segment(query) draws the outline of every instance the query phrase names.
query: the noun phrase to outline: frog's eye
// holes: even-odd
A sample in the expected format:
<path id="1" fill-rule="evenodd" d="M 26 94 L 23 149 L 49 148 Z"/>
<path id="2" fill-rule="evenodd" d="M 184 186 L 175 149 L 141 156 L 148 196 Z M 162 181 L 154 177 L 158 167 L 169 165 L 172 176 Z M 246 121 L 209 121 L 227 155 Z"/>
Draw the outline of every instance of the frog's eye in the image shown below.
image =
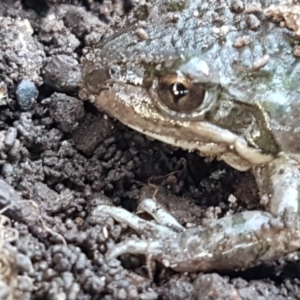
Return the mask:
<path id="1" fill-rule="evenodd" d="M 161 102 L 170 109 L 177 112 L 188 112 L 192 111 L 197 108 L 201 105 L 204 99 L 205 95 L 205 90 L 196 85 L 193 84 L 189 79 L 184 77 L 177 74 L 172 74 L 161 77 L 158 82 L 157 91 L 159 97 Z"/>
<path id="2" fill-rule="evenodd" d="M 143 84 L 148 90 L 153 104 L 156 108 L 158 113 L 174 120 L 204 120 L 206 115 L 212 108 L 215 104 L 219 95 L 219 75 L 217 69 L 212 65 L 198 56 L 178 55 L 163 56 L 164 64 L 160 63 L 154 69 L 152 65 L 146 71 Z"/>

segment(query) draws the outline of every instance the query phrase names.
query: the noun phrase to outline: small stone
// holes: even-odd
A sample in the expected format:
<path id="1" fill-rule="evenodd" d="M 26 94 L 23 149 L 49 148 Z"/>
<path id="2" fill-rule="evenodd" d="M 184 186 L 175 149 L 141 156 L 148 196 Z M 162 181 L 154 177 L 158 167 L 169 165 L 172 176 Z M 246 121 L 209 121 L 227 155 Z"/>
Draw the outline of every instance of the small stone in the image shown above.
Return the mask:
<path id="1" fill-rule="evenodd" d="M 245 13 L 248 14 L 261 13 L 262 11 L 261 3 L 251 3 L 253 4 L 248 4 L 245 9 Z"/>
<path id="2" fill-rule="evenodd" d="M 243 47 L 250 44 L 251 40 L 250 36 L 246 35 L 244 36 L 239 37 L 235 40 L 234 45 L 234 47 L 239 48 Z"/>
<path id="3" fill-rule="evenodd" d="M 6 84 L 2 81 L 0 83 L 0 106 L 4 106 L 7 105 L 8 97 L 7 88 Z"/>
<path id="4" fill-rule="evenodd" d="M 137 34 L 140 39 L 143 40 L 148 40 L 149 38 L 149 36 L 146 31 L 142 28 L 138 28 L 137 30 Z"/>
<path id="5" fill-rule="evenodd" d="M 4 142 L 7 148 L 11 148 L 15 142 L 17 135 L 17 129 L 14 127 L 9 127 L 6 133 L 5 140 Z"/>
<path id="6" fill-rule="evenodd" d="M 228 198 L 228 202 L 232 203 L 232 204 L 236 203 L 237 199 L 233 194 L 230 194 Z"/>
<path id="7" fill-rule="evenodd" d="M 16 92 L 16 98 L 19 105 L 22 110 L 29 110 L 31 109 L 34 102 L 37 98 L 39 94 L 39 92 L 37 88 L 34 83 L 29 80 L 25 79 L 24 79 L 22 80 L 21 80 L 17 87 Z"/>
<path id="8" fill-rule="evenodd" d="M 300 45 L 295 45 L 293 49 L 293 55 L 296 57 L 300 57 Z"/>
<path id="9" fill-rule="evenodd" d="M 261 24 L 260 20 L 253 14 L 249 14 L 248 16 L 247 14 L 246 20 L 246 24 L 247 24 L 249 29 L 254 31 L 258 30 Z"/>
<path id="10" fill-rule="evenodd" d="M 231 3 L 230 8 L 233 12 L 238 13 L 242 12 L 244 9 L 244 4 L 242 0 L 232 0 Z"/>
<path id="11" fill-rule="evenodd" d="M 270 59 L 270 55 L 269 54 L 265 54 L 265 55 L 258 59 L 254 62 L 251 69 L 254 71 L 258 71 L 262 68 L 268 63 Z"/>

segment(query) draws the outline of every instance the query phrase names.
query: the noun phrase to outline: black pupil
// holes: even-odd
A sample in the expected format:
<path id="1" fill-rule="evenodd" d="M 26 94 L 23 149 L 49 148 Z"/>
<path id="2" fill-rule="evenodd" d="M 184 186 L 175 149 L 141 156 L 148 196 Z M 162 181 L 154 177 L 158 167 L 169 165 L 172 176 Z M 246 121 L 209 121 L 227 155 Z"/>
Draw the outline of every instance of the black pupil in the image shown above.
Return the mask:
<path id="1" fill-rule="evenodd" d="M 188 91 L 185 86 L 181 83 L 176 83 L 172 84 L 170 88 L 171 88 L 171 92 L 174 98 L 174 101 L 177 102 L 188 93 Z"/>

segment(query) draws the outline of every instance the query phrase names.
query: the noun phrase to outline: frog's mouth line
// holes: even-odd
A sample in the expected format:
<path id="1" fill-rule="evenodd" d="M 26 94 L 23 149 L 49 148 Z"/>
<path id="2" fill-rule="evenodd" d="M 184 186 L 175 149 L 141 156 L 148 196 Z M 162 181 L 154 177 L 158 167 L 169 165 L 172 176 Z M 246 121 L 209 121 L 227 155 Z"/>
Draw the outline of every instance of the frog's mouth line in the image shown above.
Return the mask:
<path id="1" fill-rule="evenodd" d="M 177 139 L 170 135 L 165 135 L 162 133 L 158 134 L 124 122 L 124 124 L 134 130 L 152 138 L 177 147 L 187 150 L 191 152 L 195 151 L 199 151 L 201 156 L 210 156 L 226 162 L 230 166 L 240 171 L 248 171 L 252 166 L 266 164 L 275 158 L 271 155 L 264 154 L 259 150 L 255 149 L 248 146 L 245 140 L 227 130 L 223 130 L 218 128 L 217 132 L 212 132 L 215 126 L 205 122 L 198 122 L 190 126 L 200 131 L 202 137 L 205 130 L 213 135 L 218 134 L 218 138 L 214 141 L 207 143 L 208 142 L 189 141 L 186 139 Z"/>
<path id="2" fill-rule="evenodd" d="M 256 149 L 248 145 L 244 138 L 232 132 L 205 121 L 177 121 L 171 120 L 162 116 L 157 116 L 157 111 L 151 109 L 151 100 L 145 90 L 139 87 L 134 87 L 134 92 L 132 86 L 122 85 L 119 84 L 112 87 L 108 90 L 103 90 L 100 94 L 95 97 L 95 105 L 99 108 L 129 127 L 152 138 L 189 151 L 199 151 L 201 155 L 216 158 L 224 161 L 229 165 L 234 168 L 241 171 L 248 171 L 252 166 L 261 165 L 267 163 L 274 159 L 273 155 L 263 153 L 260 149 Z"/>

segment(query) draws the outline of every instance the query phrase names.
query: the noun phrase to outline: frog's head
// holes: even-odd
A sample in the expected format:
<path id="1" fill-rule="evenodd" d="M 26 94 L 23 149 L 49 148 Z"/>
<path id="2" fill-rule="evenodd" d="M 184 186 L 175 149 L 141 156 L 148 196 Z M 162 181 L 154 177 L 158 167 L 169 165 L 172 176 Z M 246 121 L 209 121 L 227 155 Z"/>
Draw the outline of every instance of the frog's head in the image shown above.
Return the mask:
<path id="1" fill-rule="evenodd" d="M 258 105 L 251 105 L 235 100 L 226 89 L 226 84 L 222 84 L 222 80 L 226 83 L 226 78 L 220 77 L 219 73 L 212 63 L 195 54 L 186 55 L 182 52 L 165 52 L 158 55 L 145 56 L 136 53 L 134 57 L 122 59 L 122 63 L 115 60 L 107 64 L 93 62 L 93 64 L 86 63 L 84 70 L 84 90 L 93 100 L 97 107 L 128 126 L 153 138 L 191 151 L 196 150 L 207 156 L 218 157 L 239 170 L 245 170 L 254 165 L 265 163 L 271 160 L 278 150 L 277 145 L 269 131 L 266 117 Z"/>
<path id="2" fill-rule="evenodd" d="M 300 64 L 292 54 L 292 50 L 283 29 L 262 18 L 260 29 L 249 30 L 244 18 L 238 19 L 229 5 L 219 6 L 219 1 L 212 1 L 210 9 L 206 1 L 184 1 L 185 6 L 180 8 L 180 18 L 175 22 L 165 4 L 170 1 L 158 1 L 158 5 L 148 10 L 147 24 L 142 26 L 147 34 L 147 38 L 139 36 L 139 23 L 116 34 L 101 43 L 101 47 L 87 50 L 86 60 L 83 64 L 84 81 L 82 90 L 101 109 L 130 127 L 151 137 L 188 150 L 198 150 L 204 155 L 215 157 L 240 170 L 245 170 L 254 165 L 262 164 L 271 160 L 280 152 L 300 153 L 300 124 L 299 120 L 300 110 L 299 102 L 300 92 L 299 84 Z M 244 46 L 236 46 L 236 40 L 246 36 Z M 157 15 L 157 9 L 167 9 L 163 12 Z M 268 59 L 262 61 L 263 56 Z"/>

